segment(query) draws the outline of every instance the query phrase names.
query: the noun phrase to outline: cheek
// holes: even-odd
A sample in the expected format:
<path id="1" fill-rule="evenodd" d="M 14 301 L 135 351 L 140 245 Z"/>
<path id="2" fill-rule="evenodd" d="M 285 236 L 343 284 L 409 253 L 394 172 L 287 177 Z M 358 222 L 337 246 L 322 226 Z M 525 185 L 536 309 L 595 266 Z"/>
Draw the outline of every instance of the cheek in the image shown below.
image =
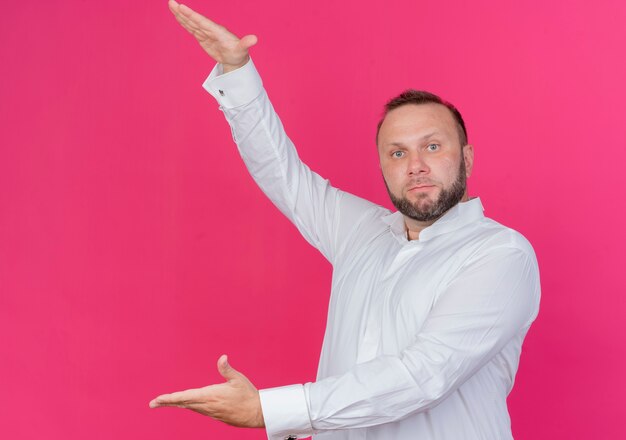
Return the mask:
<path id="1" fill-rule="evenodd" d="M 393 193 L 397 195 L 401 192 L 404 185 L 403 174 L 399 166 L 386 166 L 382 165 L 381 169 L 384 179 L 388 187 Z"/>
<path id="2" fill-rule="evenodd" d="M 430 169 L 436 169 L 437 177 L 443 182 L 448 183 L 455 180 L 458 169 L 459 163 L 452 158 L 446 157 L 439 161 Z"/>
<path id="3" fill-rule="evenodd" d="M 391 180 L 397 179 L 403 172 L 399 163 L 382 162 L 381 165 L 381 170 L 385 178 L 388 182 Z"/>

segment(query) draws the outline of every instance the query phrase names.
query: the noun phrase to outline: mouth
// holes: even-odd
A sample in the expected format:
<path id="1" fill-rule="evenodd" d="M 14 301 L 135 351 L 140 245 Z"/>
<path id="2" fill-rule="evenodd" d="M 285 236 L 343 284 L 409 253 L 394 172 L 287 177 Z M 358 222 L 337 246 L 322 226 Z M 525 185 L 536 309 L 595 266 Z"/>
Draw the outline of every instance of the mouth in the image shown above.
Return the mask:
<path id="1" fill-rule="evenodd" d="M 436 187 L 433 185 L 418 185 L 408 189 L 409 192 L 415 191 L 417 192 L 426 191 Z"/>

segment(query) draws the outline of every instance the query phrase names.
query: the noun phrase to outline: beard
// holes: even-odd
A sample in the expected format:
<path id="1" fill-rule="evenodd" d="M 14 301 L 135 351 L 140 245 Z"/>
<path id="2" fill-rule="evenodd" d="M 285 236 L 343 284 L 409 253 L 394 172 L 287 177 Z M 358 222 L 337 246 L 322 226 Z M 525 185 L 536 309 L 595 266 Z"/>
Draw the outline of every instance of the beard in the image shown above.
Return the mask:
<path id="1" fill-rule="evenodd" d="M 396 197 L 390 190 L 384 177 L 385 185 L 391 200 L 396 209 L 406 216 L 414 220 L 422 222 L 430 222 L 438 219 L 450 209 L 460 202 L 464 195 L 466 190 L 466 179 L 465 162 L 463 157 L 461 157 L 461 163 L 455 180 L 449 188 L 443 188 L 438 197 L 434 200 L 430 200 L 427 194 L 418 194 L 418 200 L 412 204 L 406 197 Z"/>

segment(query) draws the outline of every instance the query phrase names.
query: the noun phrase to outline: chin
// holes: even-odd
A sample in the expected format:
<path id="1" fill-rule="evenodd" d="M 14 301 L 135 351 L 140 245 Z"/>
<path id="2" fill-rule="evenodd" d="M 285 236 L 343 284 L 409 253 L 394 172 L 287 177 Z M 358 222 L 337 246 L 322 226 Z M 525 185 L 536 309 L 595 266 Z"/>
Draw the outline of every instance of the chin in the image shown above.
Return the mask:
<path id="1" fill-rule="evenodd" d="M 427 211 L 431 209 L 432 209 L 432 207 L 436 205 L 437 199 L 433 199 L 427 196 L 425 197 L 421 197 L 414 201 L 413 204 L 415 208 L 421 211 Z"/>
<path id="2" fill-rule="evenodd" d="M 412 197 L 408 197 L 406 198 L 410 200 L 413 199 L 413 203 L 417 203 L 420 204 L 425 203 L 434 204 L 438 201 L 439 197 L 439 193 L 438 191 L 434 194 L 422 193 L 418 193 L 412 194 Z"/>

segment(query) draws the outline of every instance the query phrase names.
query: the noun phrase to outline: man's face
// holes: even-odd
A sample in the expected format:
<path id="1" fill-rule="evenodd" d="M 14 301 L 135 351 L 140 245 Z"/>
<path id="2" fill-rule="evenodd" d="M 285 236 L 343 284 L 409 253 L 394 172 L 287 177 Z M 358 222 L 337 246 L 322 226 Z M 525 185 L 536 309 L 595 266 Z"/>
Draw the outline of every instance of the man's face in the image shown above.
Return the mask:
<path id="1" fill-rule="evenodd" d="M 466 177 L 470 176 L 473 164 L 473 149 L 469 144 L 461 148 L 456 123 L 450 111 L 443 105 L 432 103 L 418 105 L 408 104 L 390 111 L 385 118 L 378 135 L 378 150 L 383 177 L 393 204 L 405 216 L 420 222 L 433 222 L 459 202 L 467 199 L 466 186 Z"/>

